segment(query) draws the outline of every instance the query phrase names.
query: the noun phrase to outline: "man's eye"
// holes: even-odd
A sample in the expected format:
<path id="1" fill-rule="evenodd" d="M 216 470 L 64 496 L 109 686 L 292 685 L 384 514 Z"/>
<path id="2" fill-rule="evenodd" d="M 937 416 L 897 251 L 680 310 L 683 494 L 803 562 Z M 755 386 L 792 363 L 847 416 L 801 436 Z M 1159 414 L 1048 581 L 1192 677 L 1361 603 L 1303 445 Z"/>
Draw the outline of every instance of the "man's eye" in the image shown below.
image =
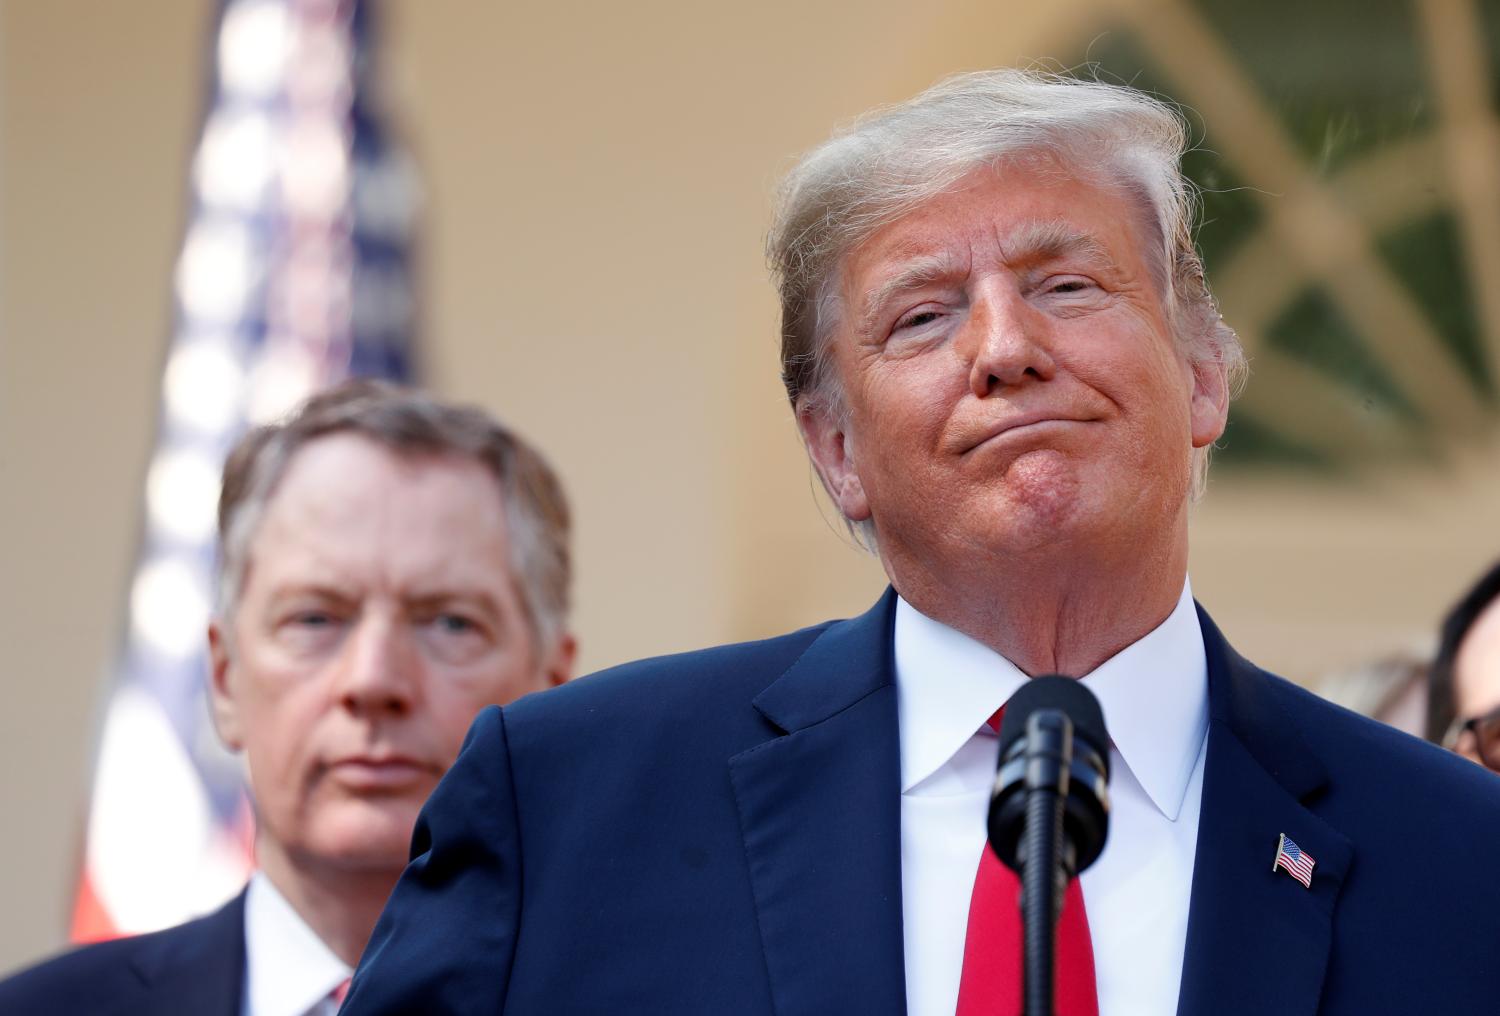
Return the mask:
<path id="1" fill-rule="evenodd" d="M 1082 292 L 1091 289 L 1092 285 L 1088 280 L 1076 278 L 1056 280 L 1046 288 L 1052 293 L 1069 294 Z"/>
<path id="2" fill-rule="evenodd" d="M 900 318 L 892 330 L 899 331 L 922 326 L 936 320 L 939 315 L 937 311 L 922 311 Z"/>
<path id="3" fill-rule="evenodd" d="M 434 622 L 439 629 L 451 633 L 464 633 L 476 630 L 477 626 L 471 619 L 455 614 L 440 614 L 435 618 Z"/>
<path id="4" fill-rule="evenodd" d="M 276 633 L 289 645 L 307 649 L 332 645 L 342 636 L 346 618 L 336 613 L 325 610 L 301 610 L 288 613 L 276 622 Z"/>

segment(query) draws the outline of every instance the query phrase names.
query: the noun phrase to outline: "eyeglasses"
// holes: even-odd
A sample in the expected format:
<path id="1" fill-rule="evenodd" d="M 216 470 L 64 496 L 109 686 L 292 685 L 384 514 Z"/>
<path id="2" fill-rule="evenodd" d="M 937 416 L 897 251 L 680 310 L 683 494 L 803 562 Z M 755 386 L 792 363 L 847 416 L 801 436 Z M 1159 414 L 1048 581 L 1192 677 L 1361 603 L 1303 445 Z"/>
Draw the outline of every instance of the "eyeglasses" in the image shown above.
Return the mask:
<path id="1" fill-rule="evenodd" d="M 1443 741 L 1445 747 L 1482 764 L 1492 771 L 1500 772 L 1500 706 L 1485 714 L 1467 719 L 1457 718 L 1450 727 Z"/>

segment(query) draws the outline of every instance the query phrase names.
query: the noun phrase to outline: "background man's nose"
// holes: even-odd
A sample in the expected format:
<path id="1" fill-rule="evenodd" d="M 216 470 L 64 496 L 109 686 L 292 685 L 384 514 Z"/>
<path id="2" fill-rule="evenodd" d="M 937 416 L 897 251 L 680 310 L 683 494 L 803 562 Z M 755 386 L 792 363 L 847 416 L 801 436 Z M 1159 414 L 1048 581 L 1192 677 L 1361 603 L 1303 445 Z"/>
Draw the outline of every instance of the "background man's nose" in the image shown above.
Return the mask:
<path id="1" fill-rule="evenodd" d="M 417 694 L 417 670 L 420 664 L 411 633 L 399 620 L 369 615 L 361 617 L 355 630 L 345 644 L 343 658 L 338 662 L 337 691 L 340 702 L 352 712 L 374 714 L 403 714 L 410 710 Z"/>

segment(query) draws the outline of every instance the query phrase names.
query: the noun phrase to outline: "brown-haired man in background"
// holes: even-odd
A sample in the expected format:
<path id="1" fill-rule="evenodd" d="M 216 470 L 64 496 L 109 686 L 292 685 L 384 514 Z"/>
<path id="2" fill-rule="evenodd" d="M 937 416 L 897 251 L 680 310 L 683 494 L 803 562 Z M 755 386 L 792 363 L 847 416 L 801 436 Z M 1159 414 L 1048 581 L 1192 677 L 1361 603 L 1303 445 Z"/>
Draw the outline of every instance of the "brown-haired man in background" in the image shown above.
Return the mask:
<path id="1" fill-rule="evenodd" d="M 80 949 L 0 983 L 0 1013 L 185 1013 L 242 1016 L 321 1016 L 334 1012 L 388 894 L 406 863 L 413 824 L 426 797 L 455 758 L 470 722 L 481 708 L 561 683 L 570 676 L 576 644 L 568 629 L 569 514 L 559 481 L 540 455 L 481 410 L 446 405 L 426 395 L 377 382 L 354 381 L 314 397 L 286 422 L 252 431 L 233 449 L 225 466 L 219 513 L 220 582 L 218 610 L 210 628 L 212 709 L 220 738 L 245 756 L 257 817 L 257 872 L 244 892 L 216 913 L 173 929 Z"/>

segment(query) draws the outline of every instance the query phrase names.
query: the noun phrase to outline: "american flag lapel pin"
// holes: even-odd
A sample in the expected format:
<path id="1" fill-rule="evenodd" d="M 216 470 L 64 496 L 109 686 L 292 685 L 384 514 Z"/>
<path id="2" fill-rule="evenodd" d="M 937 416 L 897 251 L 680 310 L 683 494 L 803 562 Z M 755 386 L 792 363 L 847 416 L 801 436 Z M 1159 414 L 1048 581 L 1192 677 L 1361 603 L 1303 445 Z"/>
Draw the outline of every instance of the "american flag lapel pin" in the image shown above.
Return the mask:
<path id="1" fill-rule="evenodd" d="M 1273 873 L 1278 869 L 1283 870 L 1306 888 L 1310 888 L 1311 879 L 1316 860 L 1282 832 L 1279 839 L 1277 851 L 1273 866 Z"/>

